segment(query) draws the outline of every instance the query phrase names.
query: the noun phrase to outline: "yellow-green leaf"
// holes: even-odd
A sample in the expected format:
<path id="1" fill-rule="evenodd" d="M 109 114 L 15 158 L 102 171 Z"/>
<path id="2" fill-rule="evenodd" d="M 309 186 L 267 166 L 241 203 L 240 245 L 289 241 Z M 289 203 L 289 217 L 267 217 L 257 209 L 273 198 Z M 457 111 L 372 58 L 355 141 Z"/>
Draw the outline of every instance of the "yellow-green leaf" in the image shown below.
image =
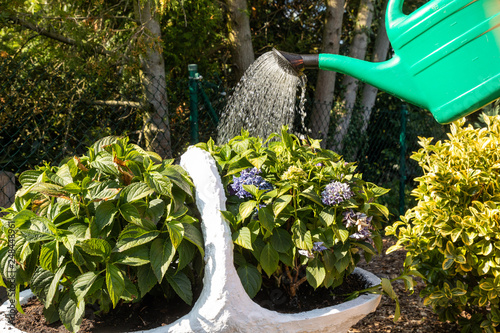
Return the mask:
<path id="1" fill-rule="evenodd" d="M 106 283 L 107 289 L 113 305 L 113 308 L 115 308 L 125 288 L 125 283 L 123 275 L 120 269 L 113 264 L 109 263 L 106 266 Z"/>

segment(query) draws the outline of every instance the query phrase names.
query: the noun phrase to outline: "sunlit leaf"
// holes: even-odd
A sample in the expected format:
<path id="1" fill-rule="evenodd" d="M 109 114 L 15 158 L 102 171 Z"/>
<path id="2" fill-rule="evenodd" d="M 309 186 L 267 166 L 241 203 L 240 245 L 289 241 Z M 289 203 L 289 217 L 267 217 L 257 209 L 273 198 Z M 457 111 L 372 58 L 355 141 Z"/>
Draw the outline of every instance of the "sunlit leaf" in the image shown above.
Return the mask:
<path id="1" fill-rule="evenodd" d="M 159 284 L 162 280 L 169 267 L 174 257 L 176 250 L 171 241 L 160 238 L 157 238 L 152 242 L 149 256 L 150 258 L 151 266 Z"/>
<path id="2" fill-rule="evenodd" d="M 113 304 L 113 308 L 116 306 L 125 288 L 125 284 L 124 277 L 120 269 L 113 264 L 109 263 L 106 266 L 106 282 L 107 290 Z"/>
<path id="3" fill-rule="evenodd" d="M 237 230 L 233 233 L 232 238 L 234 243 L 241 246 L 246 249 L 253 250 L 251 236 L 251 232 L 249 228 L 247 227 L 241 227 L 243 228 Z"/>

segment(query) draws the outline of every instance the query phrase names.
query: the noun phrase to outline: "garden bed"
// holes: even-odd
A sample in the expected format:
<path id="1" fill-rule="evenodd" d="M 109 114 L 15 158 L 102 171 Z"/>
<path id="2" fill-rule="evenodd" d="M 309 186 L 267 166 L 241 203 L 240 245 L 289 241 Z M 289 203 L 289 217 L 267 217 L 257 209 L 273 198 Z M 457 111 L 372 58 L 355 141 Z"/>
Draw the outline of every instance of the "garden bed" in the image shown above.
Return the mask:
<path id="1" fill-rule="evenodd" d="M 114 333 L 131 331 L 146 330 L 165 325 L 173 322 L 191 311 L 191 307 L 179 299 L 175 299 L 168 302 L 164 299 L 156 299 L 150 296 L 146 296 L 141 302 L 133 304 L 124 304 L 112 310 L 102 318 L 94 315 L 90 309 L 82 322 L 79 333 Z M 68 333 L 63 324 L 59 321 L 52 324 L 47 324 L 42 312 L 43 310 L 43 305 L 38 299 L 33 298 L 23 307 L 25 315 L 17 313 L 15 321 L 15 327 L 25 332 L 32 333 Z"/>
<path id="2" fill-rule="evenodd" d="M 396 323 L 393 322 L 395 307 L 394 303 L 388 296 L 383 296 L 381 301 L 376 311 L 368 315 L 351 328 L 347 333 L 446 333 L 459 332 L 460 330 L 456 325 L 449 323 L 442 323 L 432 311 L 432 309 L 423 305 L 423 299 L 419 297 L 419 292 L 423 288 L 423 284 L 419 278 L 415 278 L 418 282 L 415 288 L 415 292 L 411 295 L 405 292 L 403 283 L 398 281 L 394 284 L 394 288 L 399 297 L 401 308 L 401 316 Z M 374 256 L 370 263 L 360 262 L 358 266 L 371 272 L 379 277 L 394 278 L 398 276 L 403 265 L 405 257 L 405 251 L 401 249 L 386 255 L 385 252 L 389 247 L 395 244 L 395 240 L 391 238 L 384 238 L 384 254 L 378 256 Z"/>
<path id="3" fill-rule="evenodd" d="M 102 317 L 95 316 L 89 307 L 78 333 L 112 333 L 145 330 L 169 324 L 187 314 L 192 309 L 178 298 L 170 301 L 148 295 L 141 302 L 133 304 L 123 304 Z M 361 275 L 353 274 L 346 278 L 344 283 L 333 291 L 325 290 L 314 290 L 311 286 L 307 285 L 300 289 L 295 299 L 290 301 L 284 292 L 279 289 L 269 291 L 262 289 L 253 301 L 265 308 L 283 313 L 297 313 L 336 305 L 341 303 L 346 299 L 343 295 L 366 288 L 366 281 Z M 43 304 L 35 298 L 31 298 L 23 307 L 25 315 L 17 313 L 14 326 L 28 333 L 68 333 L 60 321 L 48 325 L 43 315 Z"/>
<path id="4" fill-rule="evenodd" d="M 395 288 L 399 296 L 401 304 L 401 317 L 395 324 L 393 320 L 395 307 L 394 302 L 384 295 L 382 300 L 376 311 L 363 319 L 350 329 L 348 333 L 418 333 L 416 332 L 426 333 L 430 332 L 437 333 L 446 333 L 457 332 L 460 330 L 453 324 L 440 322 L 430 308 L 423 306 L 423 301 L 418 294 L 423 285 L 420 281 L 416 287 L 416 291 L 411 295 L 405 293 L 402 283 L 396 283 Z M 405 253 L 402 249 L 386 255 L 375 256 L 369 264 L 362 262 L 358 266 L 368 270 L 380 277 L 392 278 L 397 276 L 405 258 Z M 162 310 L 163 318 L 171 317 L 172 321 L 176 319 L 175 314 L 169 311 Z M 384 242 L 384 252 L 390 245 L 394 244 L 394 240 L 385 237 Z M 52 331 L 42 331 L 38 325 L 36 331 L 38 333 L 51 332 L 68 332 L 66 331 L 57 331 L 58 327 L 56 324 Z M 136 329 L 145 329 L 144 323 L 138 323 Z M 140 312 L 152 311 L 148 308 L 144 309 L 141 306 Z M 2 302 L 6 300 L 5 294 L 3 294 Z M 111 332 L 109 325 L 106 332 Z M 146 320 L 143 316 L 139 316 L 143 319 Z M 161 326 L 162 322 L 157 325 Z"/>

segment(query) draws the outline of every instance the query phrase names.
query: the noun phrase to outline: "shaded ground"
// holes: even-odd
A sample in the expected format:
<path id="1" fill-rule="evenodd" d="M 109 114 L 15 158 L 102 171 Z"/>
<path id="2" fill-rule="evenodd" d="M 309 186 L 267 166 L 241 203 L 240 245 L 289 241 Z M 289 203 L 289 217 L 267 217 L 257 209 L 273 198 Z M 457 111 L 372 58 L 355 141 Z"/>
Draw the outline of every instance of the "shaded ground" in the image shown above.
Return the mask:
<path id="1" fill-rule="evenodd" d="M 431 309 L 423 305 L 423 299 L 419 298 L 419 293 L 423 286 L 421 282 L 415 287 L 415 292 L 411 295 L 405 292 L 403 283 L 401 282 L 394 286 L 396 292 L 399 296 L 401 308 L 401 316 L 395 324 L 393 321 L 395 309 L 395 304 L 390 298 L 383 296 L 382 300 L 376 311 L 365 318 L 348 331 L 348 333 L 438 333 L 450 333 L 459 332 L 460 330 L 456 325 L 449 323 L 441 323 Z M 384 239 L 384 254 L 374 258 L 369 264 L 363 263 L 357 266 L 368 270 L 380 277 L 390 278 L 394 278 L 398 276 L 403 264 L 405 257 L 405 251 L 401 250 L 396 251 L 388 255 L 385 254 L 386 249 L 395 243 L 389 239 Z"/>

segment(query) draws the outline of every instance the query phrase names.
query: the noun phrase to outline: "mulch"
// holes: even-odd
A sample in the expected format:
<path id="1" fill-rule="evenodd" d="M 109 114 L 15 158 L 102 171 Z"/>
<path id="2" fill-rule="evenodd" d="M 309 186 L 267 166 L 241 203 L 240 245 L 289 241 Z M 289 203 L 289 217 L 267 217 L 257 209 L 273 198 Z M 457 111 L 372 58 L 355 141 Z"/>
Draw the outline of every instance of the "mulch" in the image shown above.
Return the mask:
<path id="1" fill-rule="evenodd" d="M 398 296 L 401 307 L 401 316 L 398 321 L 394 323 L 395 303 L 388 296 L 383 296 L 380 304 L 375 312 L 370 314 L 364 318 L 349 330 L 348 333 L 449 333 L 460 332 L 460 330 L 454 323 L 446 323 L 440 322 L 430 307 L 424 306 L 423 299 L 419 297 L 419 292 L 423 289 L 424 285 L 422 281 L 417 278 L 417 283 L 414 293 L 405 292 L 403 281 L 397 281 L 393 286 Z M 405 250 L 399 250 L 385 255 L 385 251 L 396 242 L 390 238 L 384 238 L 384 251 L 382 255 L 375 256 L 370 263 L 362 262 L 358 266 L 371 272 L 378 276 L 391 279 L 399 276 L 402 269 L 406 254 Z"/>

